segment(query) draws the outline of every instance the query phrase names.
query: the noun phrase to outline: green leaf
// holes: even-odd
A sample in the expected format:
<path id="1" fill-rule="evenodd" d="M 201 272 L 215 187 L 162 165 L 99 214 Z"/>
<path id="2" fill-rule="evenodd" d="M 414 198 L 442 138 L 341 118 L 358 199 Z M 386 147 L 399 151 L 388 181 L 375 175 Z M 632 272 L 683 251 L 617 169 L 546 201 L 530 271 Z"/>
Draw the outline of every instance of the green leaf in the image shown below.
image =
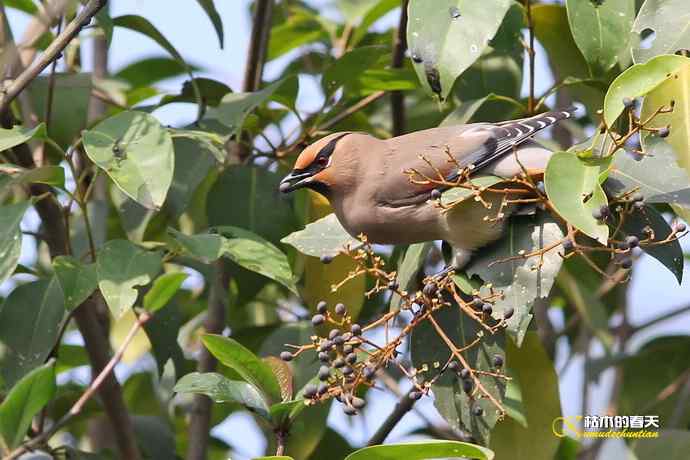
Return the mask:
<path id="1" fill-rule="evenodd" d="M 173 180 L 167 195 L 165 204 L 163 209 L 173 218 L 177 218 L 185 212 L 190 204 L 195 193 L 216 163 L 214 159 L 217 149 L 209 143 L 197 139 L 181 138 L 174 137 L 173 141 L 175 153 L 175 162 Z"/>
<path id="2" fill-rule="evenodd" d="M 201 234 L 189 236 L 182 233 L 172 228 L 167 230 L 184 251 L 195 257 L 199 258 L 206 263 L 210 263 L 222 256 L 223 244 L 223 239 L 220 235 L 214 234 Z"/>
<path id="3" fill-rule="evenodd" d="M 199 4 L 204 10 L 209 18 L 215 30 L 218 37 L 219 43 L 220 48 L 223 49 L 224 45 L 224 36 L 223 25 L 222 20 L 214 4 L 214 0 L 196 0 Z"/>
<path id="4" fill-rule="evenodd" d="M 202 373 L 194 372 L 181 377 L 173 388 L 173 392 L 182 393 L 202 394 L 211 398 L 214 402 L 219 403 L 236 402 L 256 412 L 267 419 L 268 411 L 267 401 L 264 400 L 261 394 L 256 387 L 246 382 L 231 380 L 220 374 L 216 373 Z"/>
<path id="5" fill-rule="evenodd" d="M 623 98 L 634 98 L 645 95 L 659 86 L 688 63 L 688 58 L 672 55 L 662 55 L 651 59 L 643 64 L 635 64 L 617 77 L 611 84 L 605 97 L 604 106 L 604 119 L 611 127 L 624 109 Z"/>
<path id="6" fill-rule="evenodd" d="M 566 0 L 567 12 L 571 30 L 578 47 L 581 51 L 594 75 L 602 75 L 615 65 L 618 59 L 618 55 L 628 48 L 629 35 L 635 15 L 635 0 L 607 0 L 602 2 L 581 0 Z"/>
<path id="7" fill-rule="evenodd" d="M 184 354 L 178 342 L 178 335 L 181 329 L 184 325 L 184 319 L 180 311 L 179 305 L 174 300 L 163 309 L 159 311 L 144 325 L 144 329 L 151 345 L 153 354 L 157 364 L 159 377 L 162 375 L 166 364 L 168 360 L 172 360 L 175 370 L 175 375 L 178 377 L 187 374 L 188 363 L 185 359 Z"/>
<path id="8" fill-rule="evenodd" d="M 269 99 L 275 91 L 283 85 L 286 80 L 282 79 L 269 85 L 260 91 L 241 93 L 230 93 L 225 95 L 217 107 L 211 107 L 201 123 L 206 123 L 216 121 L 223 125 L 229 129 L 228 136 L 238 135 L 241 130 L 248 114 L 255 110 L 258 106 Z"/>
<path id="9" fill-rule="evenodd" d="M 665 140 L 655 136 L 648 136 L 644 142 L 644 149 L 645 155 L 638 159 L 626 154 L 617 154 L 612 165 L 605 187 L 609 192 L 617 195 L 635 189 L 642 193 L 647 203 L 670 203 L 690 206 L 690 178 L 687 172 L 678 166 L 675 160 L 673 149 Z"/>
<path id="10" fill-rule="evenodd" d="M 8 7 L 16 9 L 24 12 L 30 15 L 35 15 L 38 11 L 37 7 L 32 0 L 7 0 L 3 3 Z"/>
<path id="11" fill-rule="evenodd" d="M 144 309 L 151 313 L 154 313 L 166 306 L 178 291 L 188 276 L 186 273 L 180 272 L 175 273 L 169 273 L 162 275 L 155 280 L 151 289 L 144 295 Z"/>
<path id="12" fill-rule="evenodd" d="M 88 109 L 93 85 L 91 73 L 83 73 L 76 74 L 68 73 L 56 73 L 54 78 L 53 97 L 50 120 L 45 120 L 45 110 L 37 110 L 40 115 L 39 120 L 48 123 L 47 135 L 65 149 L 81 136 L 81 131 L 87 127 L 88 119 Z M 47 106 L 51 83 L 50 76 L 40 76 L 31 83 L 29 90 L 34 108 L 43 108 Z M 63 160 L 62 153 L 53 151 L 54 154 L 59 155 L 56 163 Z"/>
<path id="13" fill-rule="evenodd" d="M 127 240 L 111 240 L 106 243 L 98 254 L 97 264 L 98 282 L 99 287 L 113 315 L 118 318 L 133 306 L 138 296 L 137 286 L 149 285 L 161 268 L 162 259 L 160 253 L 144 251 Z"/>
<path id="14" fill-rule="evenodd" d="M 123 112 L 105 120 L 92 129 L 84 133 L 84 144 L 88 157 L 108 174 L 123 192 L 146 208 L 159 209 L 165 200 L 169 188 L 172 182 L 174 167 L 174 157 L 173 144 L 170 135 L 153 116 L 139 112 Z"/>
<path id="15" fill-rule="evenodd" d="M 411 0 L 409 4 L 407 39 L 416 70 L 420 80 L 427 91 L 436 94 L 442 101 L 446 98 L 458 76 L 478 59 L 499 28 L 511 4 L 510 0 L 491 0 L 480 3 L 470 0 L 438 0 L 431 9 L 425 0 Z"/>
<path id="16" fill-rule="evenodd" d="M 53 269 L 62 291 L 64 298 L 65 307 L 68 311 L 72 311 L 84 302 L 96 289 L 98 285 L 98 279 L 95 264 L 83 264 L 78 260 L 70 256 L 59 256 L 53 259 Z"/>
<path id="17" fill-rule="evenodd" d="M 637 440 L 633 445 L 633 450 L 637 460 L 651 460 L 655 459 L 674 460 L 684 460 L 687 456 L 687 452 L 690 451 L 690 431 L 677 429 L 662 429 L 659 433 L 659 437 L 655 438 L 641 439 Z"/>
<path id="18" fill-rule="evenodd" d="M 535 301 L 540 298 L 547 298 L 562 264 L 562 258 L 556 248 L 544 253 L 541 265 L 539 256 L 503 261 L 501 260 L 519 255 L 520 251 L 528 254 L 560 241 L 565 235 L 555 220 L 540 212 L 535 216 L 513 216 L 508 223 L 505 236 L 501 240 L 477 254 L 465 271 L 470 275 L 479 275 L 485 283 L 491 283 L 494 291 L 502 291 L 503 298 L 495 302 L 493 308 L 493 316 L 497 319 L 502 318 L 505 311 L 511 307 L 515 312 L 509 320 L 507 332 L 520 347 L 532 316 L 530 312 Z M 484 295 L 488 294 L 487 287 L 483 286 L 480 290 Z"/>
<path id="19" fill-rule="evenodd" d="M 508 341 L 506 359 L 509 375 L 514 379 L 508 383 L 509 388 L 514 385 L 519 387 L 520 403 L 525 413 L 527 425 L 523 426 L 515 420 L 510 418 L 498 423 L 493 432 L 490 446 L 498 458 L 509 458 L 513 460 L 530 460 L 538 458 L 551 459 L 558 449 L 560 439 L 553 435 L 552 426 L 554 419 L 561 416 L 561 408 L 559 392 L 558 377 L 553 364 L 546 353 L 536 332 L 528 332 L 520 348 L 516 347 L 512 341 Z"/>
<path id="20" fill-rule="evenodd" d="M 32 203 L 29 200 L 15 204 L 6 206 L 0 206 L 0 285 L 12 275 L 18 263 L 21 253 L 22 235 L 20 225 L 26 211 Z"/>
<path id="21" fill-rule="evenodd" d="M 400 459 L 411 460 L 420 460 L 441 458 L 460 457 L 471 459 L 486 460 L 492 460 L 495 454 L 489 449 L 473 444 L 455 441 L 425 441 L 423 442 L 416 442 L 382 445 L 366 447 L 355 452 L 347 456 L 345 460 L 396 460 Z"/>
<path id="22" fill-rule="evenodd" d="M 367 4 L 360 10 L 361 20 L 357 19 L 359 21 L 359 25 L 355 27 L 350 40 L 351 47 L 354 47 L 364 38 L 372 25 L 382 17 L 395 8 L 401 5 L 398 0 L 379 0 L 378 2 L 374 2 L 367 0 L 362 1 Z M 340 1 L 341 8 L 350 3 L 346 0 L 345 0 Z"/>
<path id="23" fill-rule="evenodd" d="M 42 139 L 46 137 L 45 123 L 41 123 L 34 128 L 28 128 L 18 125 L 17 125 L 10 129 L 0 129 L 0 152 L 24 143 L 34 138 Z"/>
<path id="24" fill-rule="evenodd" d="M 282 24 L 278 24 L 271 28 L 271 36 L 269 42 L 267 53 L 267 60 L 273 60 L 300 46 L 317 41 L 324 41 L 328 40 L 329 36 L 318 17 L 311 11 L 305 8 L 290 6 L 288 8 L 289 13 L 286 20 Z"/>
<path id="25" fill-rule="evenodd" d="M 294 460 L 293 457 L 285 456 L 264 456 L 262 457 L 257 457 L 252 460 Z"/>
<path id="26" fill-rule="evenodd" d="M 608 226 L 596 220 L 592 215 L 593 211 L 608 203 L 607 198 L 599 182 L 599 177 L 603 166 L 598 164 L 588 164 L 581 160 L 572 152 L 556 152 L 550 159 L 545 172 L 544 180 L 548 197 L 555 209 L 564 219 L 587 235 L 603 244 L 607 243 L 609 232 Z"/>
<path id="27" fill-rule="evenodd" d="M 642 6 L 633 25 L 632 32 L 639 35 L 642 40 L 643 31 L 653 31 L 655 36 L 650 45 L 642 47 L 642 43 L 633 44 L 632 52 L 634 61 L 638 63 L 643 63 L 658 55 L 667 54 L 674 54 L 677 50 L 690 49 L 690 4 L 684 0 L 646 0 Z"/>
<path id="28" fill-rule="evenodd" d="M 383 58 L 390 60 L 390 48 L 385 46 L 374 45 L 360 47 L 348 52 L 334 62 L 323 74 L 322 83 L 325 95 L 330 96 L 343 86 L 347 87 L 355 83 L 362 75 L 366 71 L 372 68 L 376 67 L 377 63 Z"/>
<path id="29" fill-rule="evenodd" d="M 651 228 L 654 237 L 650 242 L 658 242 L 655 244 L 647 244 L 643 242 L 639 245 L 645 252 L 659 261 L 675 276 L 679 284 L 681 284 L 683 275 L 683 253 L 678 239 L 662 244 L 658 244 L 661 241 L 667 238 L 673 231 L 661 214 L 652 207 L 647 205 L 641 210 L 636 210 L 626 217 L 622 226 L 622 231 L 628 235 L 635 235 L 641 240 L 649 239 L 651 235 L 644 230 L 647 228 Z"/>
<path id="30" fill-rule="evenodd" d="M 139 88 L 152 85 L 157 82 L 170 78 L 179 76 L 187 73 L 188 69 L 176 59 L 163 56 L 161 57 L 149 57 L 131 63 L 114 74 L 114 77 L 125 81 L 130 84 L 133 88 Z M 196 70 L 196 67 L 192 66 L 190 70 Z"/>
<path id="31" fill-rule="evenodd" d="M 414 366 L 419 372 L 418 377 L 430 381 L 434 378 L 432 388 L 435 407 L 451 427 L 468 431 L 482 445 L 488 444 L 491 432 L 498 419 L 496 406 L 487 398 L 471 398 L 463 391 L 461 381 L 454 372 L 445 372 L 438 376 L 441 368 L 451 356 L 451 350 L 430 321 L 425 321 L 416 326 L 412 334 L 411 345 L 411 353 Z M 472 369 L 494 373 L 493 358 L 496 355 L 506 356 L 503 349 L 504 334 L 488 335 L 477 323 L 454 305 L 435 311 L 433 317 L 445 335 L 458 349 L 467 346 L 483 332 L 482 341 L 462 353 Z M 506 380 L 485 374 L 477 376 L 482 385 L 494 399 L 502 403 L 506 390 Z M 478 404 L 483 410 L 483 416 L 475 416 L 472 411 Z"/>
<path id="32" fill-rule="evenodd" d="M 404 257 L 398 266 L 397 271 L 397 280 L 399 284 L 399 288 L 404 291 L 413 292 L 418 290 L 417 275 L 424 267 L 424 262 L 429 252 L 434 247 L 432 242 L 410 244 L 405 252 Z M 399 309 L 402 299 L 397 293 L 393 293 L 391 297 L 390 306 L 391 311 Z"/>
<path id="33" fill-rule="evenodd" d="M 223 364 L 234 370 L 247 382 L 262 392 L 265 401 L 269 404 L 282 400 L 280 387 L 270 367 L 249 350 L 231 338 L 225 337 L 219 335 L 205 334 L 202 339 L 207 349 Z"/>
<path id="34" fill-rule="evenodd" d="M 127 195 L 121 191 L 121 189 L 114 184 L 110 184 L 109 190 L 110 192 L 110 198 L 119 218 L 119 223 L 130 241 L 140 243 L 144 240 L 147 227 L 155 215 L 155 211 L 148 209 L 132 199 Z"/>
<path id="35" fill-rule="evenodd" d="M 61 325 L 65 316 L 63 298 L 58 281 L 54 278 L 50 280 L 42 280 L 21 285 L 13 290 L 2 305 L 0 312 L 0 378 L 9 388 L 29 372 L 44 363 L 56 343 Z"/>
<path id="36" fill-rule="evenodd" d="M 51 361 L 27 374 L 14 386 L 0 406 L 0 434 L 6 445 L 10 450 L 20 445 L 31 425 L 32 420 L 53 397 L 56 392 L 54 361 Z"/>
<path id="37" fill-rule="evenodd" d="M 347 233 L 338 220 L 334 213 L 309 224 L 302 230 L 294 232 L 281 240 L 284 243 L 289 244 L 304 254 L 317 257 L 325 256 L 330 257 L 334 257 L 340 253 L 345 247 L 356 248 L 362 243 Z"/>
<path id="38" fill-rule="evenodd" d="M 197 103 L 197 100 L 194 87 L 197 87 L 205 103 L 210 106 L 215 106 L 219 105 L 223 97 L 227 94 L 232 92 L 231 88 L 224 83 L 214 80 L 206 78 L 195 78 L 184 82 L 180 94 L 174 95 L 167 95 L 162 98 L 158 105 L 159 107 L 174 102 L 182 102 Z"/>
<path id="39" fill-rule="evenodd" d="M 453 187 L 443 193 L 441 199 L 441 203 L 446 206 L 459 203 L 471 197 L 475 196 L 487 189 L 505 180 L 505 179 L 495 176 L 487 175 L 489 176 L 477 176 L 470 179 L 467 184 L 478 188 L 476 190 L 460 187 Z"/>
<path id="40" fill-rule="evenodd" d="M 113 24 L 117 27 L 125 28 L 142 34 L 150 38 L 167 51 L 169 54 L 182 63 L 185 62 L 182 56 L 176 49 L 158 29 L 144 17 L 135 15 L 125 15 L 113 18 Z"/>
<path id="41" fill-rule="evenodd" d="M 688 89 L 690 85 L 690 58 L 679 56 L 672 56 L 680 59 L 673 62 L 684 62 L 677 69 L 670 72 L 665 80 L 648 93 L 644 100 L 641 115 L 642 119 L 647 119 L 661 107 L 667 108 L 673 104 L 673 111 L 669 113 L 659 114 L 646 126 L 659 128 L 669 126 L 670 133 L 666 140 L 674 149 L 678 163 L 690 174 L 690 93 Z M 642 142 L 651 139 L 648 135 Z"/>
<path id="42" fill-rule="evenodd" d="M 223 254 L 229 257 L 232 261 L 249 270 L 260 274 L 280 283 L 294 293 L 298 294 L 294 276 L 286 255 L 271 243 L 252 232 L 236 227 L 224 226 L 216 228 L 219 233 L 227 237 L 223 242 L 222 249 Z"/>
<path id="43" fill-rule="evenodd" d="M 108 47 L 109 47 L 112 41 L 112 38 L 114 26 L 112 18 L 109 13 L 108 8 L 101 8 L 96 15 L 96 20 L 103 33 L 106 42 Z"/>

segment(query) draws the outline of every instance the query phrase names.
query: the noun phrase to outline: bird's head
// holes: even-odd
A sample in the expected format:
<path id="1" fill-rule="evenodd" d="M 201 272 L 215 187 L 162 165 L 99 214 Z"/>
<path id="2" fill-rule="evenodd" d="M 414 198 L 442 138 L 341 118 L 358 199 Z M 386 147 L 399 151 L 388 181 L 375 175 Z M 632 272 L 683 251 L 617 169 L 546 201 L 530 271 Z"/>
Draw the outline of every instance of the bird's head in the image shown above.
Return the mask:
<path id="1" fill-rule="evenodd" d="M 337 149 L 338 143 L 351 132 L 340 132 L 331 134 L 310 145 L 300 153 L 297 159 L 293 169 L 288 175 L 284 177 L 280 184 L 280 191 L 284 193 L 288 193 L 301 188 L 310 188 L 328 197 L 330 189 L 335 185 L 337 175 L 334 171 L 333 165 L 334 155 Z"/>

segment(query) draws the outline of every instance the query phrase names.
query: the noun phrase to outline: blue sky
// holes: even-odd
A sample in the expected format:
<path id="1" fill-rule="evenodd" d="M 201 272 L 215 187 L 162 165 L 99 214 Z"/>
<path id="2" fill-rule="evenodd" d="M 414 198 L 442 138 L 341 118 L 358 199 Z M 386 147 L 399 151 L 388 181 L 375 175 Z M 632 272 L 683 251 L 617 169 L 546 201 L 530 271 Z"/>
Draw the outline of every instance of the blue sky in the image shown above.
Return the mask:
<path id="1" fill-rule="evenodd" d="M 200 74 L 225 82 L 237 91 L 241 86 L 250 29 L 248 10 L 249 0 L 215 1 L 224 23 L 225 33 L 225 49 L 219 49 L 215 32 L 204 13 L 194 0 L 112 0 L 111 15 L 136 14 L 146 17 L 166 36 L 185 58 L 202 69 Z M 678 286 L 672 275 L 651 258 L 644 256 L 634 266 L 632 286 L 629 292 L 631 309 L 630 318 L 635 325 L 669 310 L 690 303 L 690 271 L 686 262 L 685 281 L 682 286 Z M 336 405 L 328 422 L 355 445 L 365 441 L 366 434 L 377 427 L 383 416 L 392 410 L 395 399 L 386 392 L 372 392 L 365 416 L 347 420 Z M 148 38 L 126 30 L 116 29 L 111 49 L 110 70 L 114 72 L 142 58 L 165 55 L 165 51 Z M 263 441 L 251 418 L 244 414 L 236 414 L 213 432 L 229 441 L 239 449 L 237 459 L 263 454 Z M 582 360 L 576 358 L 561 377 L 560 390 L 564 413 L 570 415 L 581 414 L 580 387 L 582 379 Z M 672 333 L 687 334 L 690 324 L 690 314 L 660 324 L 633 340 L 634 348 L 653 336 Z M 181 124 L 192 119 L 196 109 L 182 104 L 173 104 L 155 113 L 165 124 Z M 305 112 L 320 106 L 321 98 L 315 91 L 316 82 L 309 78 L 302 78 L 298 107 Z M 610 375 L 594 388 L 594 396 L 590 413 L 601 413 L 607 400 Z M 421 425 L 421 420 L 414 413 L 407 416 L 389 437 L 390 441 L 398 440 L 406 433 Z M 543 52 L 537 54 L 537 91 L 547 89 L 552 81 L 546 65 Z M 16 37 L 20 37 L 28 18 L 20 13 L 10 11 L 10 22 Z M 284 59 L 266 65 L 265 79 L 275 78 L 286 63 Z M 428 418 L 437 419 L 430 397 L 416 405 Z M 324 8 L 324 14 L 328 16 L 338 15 L 328 1 L 321 0 L 310 2 Z M 183 78 L 166 81 L 161 85 L 163 89 L 173 92 L 178 90 Z M 617 443 L 603 458 L 611 459 L 622 458 L 625 453 Z M 556 368 L 562 368 L 566 349 L 560 344 Z M 25 229 L 35 227 L 36 217 L 29 213 L 24 224 Z M 396 22 L 396 15 L 390 15 L 382 20 L 388 24 Z M 35 255 L 27 253 L 22 260 L 29 261 Z M 687 239 L 682 243 L 687 253 L 690 248 Z M 87 71 L 91 62 L 87 54 L 85 64 Z M 0 289 L 5 295 L 9 288 L 7 284 Z M 84 46 L 88 50 L 90 46 L 87 40 Z"/>

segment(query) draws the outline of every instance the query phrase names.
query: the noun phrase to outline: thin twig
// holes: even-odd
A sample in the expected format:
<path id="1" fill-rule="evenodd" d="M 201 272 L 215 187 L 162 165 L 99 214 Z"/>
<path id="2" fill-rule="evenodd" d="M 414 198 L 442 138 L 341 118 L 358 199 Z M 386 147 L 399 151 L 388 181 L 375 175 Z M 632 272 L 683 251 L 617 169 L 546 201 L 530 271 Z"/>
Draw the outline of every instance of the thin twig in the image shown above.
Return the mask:
<path id="1" fill-rule="evenodd" d="M 402 2 L 399 23 L 396 32 L 394 42 L 392 65 L 393 68 L 400 68 L 403 66 L 406 47 L 407 49 L 406 35 L 408 16 L 407 12 L 408 0 L 403 0 Z M 405 130 L 405 114 L 404 95 L 402 91 L 391 91 L 391 98 L 392 132 L 392 136 L 399 136 L 403 134 Z"/>
<path id="2" fill-rule="evenodd" d="M 535 60 L 534 37 L 534 28 L 532 19 L 531 0 L 526 0 L 526 13 L 528 25 L 529 41 L 529 46 L 527 51 L 529 62 L 529 85 L 528 108 L 528 113 L 530 114 L 534 113 L 535 107 Z"/>
<path id="3" fill-rule="evenodd" d="M 415 399 L 411 398 L 409 393 L 406 393 L 400 398 L 393 411 L 384 421 L 367 443 L 367 446 L 382 444 L 390 433 L 406 414 L 411 410 L 415 403 Z"/>
<path id="4" fill-rule="evenodd" d="M 8 108 L 10 103 L 49 65 L 58 58 L 71 41 L 76 37 L 84 26 L 90 23 L 93 18 L 107 2 L 107 0 L 90 0 L 84 8 L 79 13 L 75 19 L 68 24 L 63 32 L 58 35 L 48 47 L 38 60 L 35 61 L 5 88 L 0 91 L 0 113 L 4 113 Z"/>

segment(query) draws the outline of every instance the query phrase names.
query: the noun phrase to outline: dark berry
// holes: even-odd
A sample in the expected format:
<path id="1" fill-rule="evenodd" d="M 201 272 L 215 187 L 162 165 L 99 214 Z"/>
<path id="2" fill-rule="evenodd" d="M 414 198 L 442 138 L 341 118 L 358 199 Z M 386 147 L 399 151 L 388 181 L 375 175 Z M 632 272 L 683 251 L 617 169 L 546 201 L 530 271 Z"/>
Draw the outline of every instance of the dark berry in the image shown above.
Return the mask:
<path id="1" fill-rule="evenodd" d="M 638 246 L 639 246 L 639 238 L 636 236 L 632 235 L 625 237 L 625 241 L 630 248 L 634 248 Z"/>
<path id="2" fill-rule="evenodd" d="M 319 352 L 318 355 L 319 360 L 322 362 L 328 362 L 330 359 L 329 354 L 326 352 Z"/>
<path id="3" fill-rule="evenodd" d="M 424 286 L 423 290 L 423 294 L 428 297 L 433 297 L 436 293 L 438 289 L 437 285 L 433 282 L 429 282 Z"/>
<path id="4" fill-rule="evenodd" d="M 320 258 L 321 263 L 326 264 L 330 264 L 333 260 L 333 256 L 327 255 L 322 255 Z"/>
<path id="5" fill-rule="evenodd" d="M 433 189 L 431 192 L 431 199 L 436 200 L 440 199 L 442 194 L 438 189 Z"/>
<path id="6" fill-rule="evenodd" d="M 312 317 L 311 321 L 314 326 L 317 326 L 322 324 L 325 322 L 325 318 L 324 315 L 320 314 L 317 314 Z"/>
<path id="7" fill-rule="evenodd" d="M 343 409 L 343 411 L 346 415 L 351 416 L 353 416 L 357 414 L 357 410 L 354 407 L 350 406 L 345 406 Z"/>
<path id="8" fill-rule="evenodd" d="M 324 365 L 325 366 L 321 366 L 318 372 L 318 376 L 319 380 L 324 381 L 328 380 L 331 376 L 329 367 Z"/>
<path id="9" fill-rule="evenodd" d="M 639 202 L 644 200 L 644 198 L 643 194 L 639 192 L 635 192 L 630 197 L 633 202 Z"/>
<path id="10" fill-rule="evenodd" d="M 327 302 L 326 302 L 322 300 L 318 302 L 316 307 L 316 311 L 321 314 L 325 314 L 327 311 Z"/>
<path id="11" fill-rule="evenodd" d="M 635 202 L 634 201 L 633 206 L 636 210 L 640 210 L 644 209 L 645 205 L 644 202 Z"/>
<path id="12" fill-rule="evenodd" d="M 374 368 L 369 367 L 365 367 L 362 372 L 363 377 L 367 380 L 371 380 L 375 377 L 376 371 Z"/>
<path id="13" fill-rule="evenodd" d="M 486 315 L 491 315 L 493 311 L 492 305 L 489 303 L 484 303 L 482 307 L 482 313 Z"/>
<path id="14" fill-rule="evenodd" d="M 333 345 L 333 343 L 331 341 L 327 340 L 325 341 L 323 341 L 319 346 L 318 351 L 321 352 L 325 352 L 329 350 Z"/>
<path id="15" fill-rule="evenodd" d="M 448 365 L 448 369 L 452 371 L 457 372 L 459 365 L 457 361 L 451 361 Z"/>
<path id="16" fill-rule="evenodd" d="M 336 329 L 332 329 L 329 333 L 328 337 L 331 341 L 332 340 L 340 335 L 340 330 Z"/>
<path id="17" fill-rule="evenodd" d="M 317 391 L 320 396 L 325 394 L 328 392 L 329 386 L 329 385 L 325 383 L 321 383 L 320 385 L 319 383 L 318 389 Z"/>
<path id="18" fill-rule="evenodd" d="M 504 315 L 503 315 L 506 320 L 512 317 L 514 313 L 514 308 L 510 307 L 504 311 Z"/>
<path id="19" fill-rule="evenodd" d="M 341 369 L 342 374 L 346 376 L 353 374 L 354 371 L 352 367 L 348 366 L 346 366 Z"/>
<path id="20" fill-rule="evenodd" d="M 470 379 L 463 379 L 462 382 L 464 392 L 469 394 L 470 393 L 472 392 L 474 385 L 473 381 Z"/>
<path id="21" fill-rule="evenodd" d="M 624 107 L 629 109 L 634 108 L 635 104 L 635 100 L 629 97 L 624 97 L 622 101 Z"/>
<path id="22" fill-rule="evenodd" d="M 304 396 L 307 398 L 313 398 L 317 395 L 318 389 L 316 385 L 310 383 L 305 386 L 304 391 Z"/>
<path id="23" fill-rule="evenodd" d="M 624 242 L 619 243 L 617 244 L 617 248 L 620 250 L 626 251 L 630 249 L 630 247 L 628 243 L 624 241 Z"/>
<path id="24" fill-rule="evenodd" d="M 493 363 L 494 367 L 498 368 L 502 367 L 504 363 L 504 359 L 503 356 L 499 355 L 495 355 L 493 359 Z"/>
<path id="25" fill-rule="evenodd" d="M 565 251 L 569 251 L 573 249 L 574 248 L 574 244 L 572 240 L 570 239 L 565 239 L 564 241 L 563 239 L 562 245 Z"/>
<path id="26" fill-rule="evenodd" d="M 677 222 L 674 224 L 674 228 L 676 232 L 683 232 L 685 231 L 687 227 L 685 223 L 681 222 Z"/>
<path id="27" fill-rule="evenodd" d="M 466 368 L 464 368 L 460 370 L 459 375 L 461 379 L 465 380 L 469 378 L 470 374 L 469 370 Z"/>
<path id="28" fill-rule="evenodd" d="M 361 409 L 365 407 L 367 402 L 363 399 L 358 397 L 353 397 L 351 402 L 353 407 L 357 409 Z"/>
<path id="29" fill-rule="evenodd" d="M 334 310 L 336 314 L 341 316 L 345 314 L 346 312 L 346 308 L 344 304 L 340 303 L 339 303 L 335 306 Z"/>
<path id="30" fill-rule="evenodd" d="M 357 359 L 357 355 L 355 353 L 351 353 L 347 355 L 345 359 L 346 362 L 351 365 L 356 363 Z"/>
<path id="31" fill-rule="evenodd" d="M 659 137 L 664 138 L 668 137 L 670 133 L 670 131 L 669 127 L 662 127 L 664 128 L 660 128 L 657 133 Z"/>
<path id="32" fill-rule="evenodd" d="M 288 362 L 292 360 L 294 356 L 293 355 L 292 353 L 285 351 L 280 353 L 280 359 L 286 362 Z"/>
<path id="33" fill-rule="evenodd" d="M 352 324 L 350 329 L 352 334 L 356 336 L 357 336 L 361 335 L 362 331 L 362 329 L 360 325 L 355 323 L 356 324 Z"/>
<path id="34" fill-rule="evenodd" d="M 340 335 L 338 336 L 336 336 L 333 340 L 333 342 L 336 346 L 340 346 L 344 344 L 346 340 L 344 336 Z"/>
<path id="35" fill-rule="evenodd" d="M 415 401 L 419 400 L 422 396 L 422 393 L 418 391 L 411 391 L 408 395 L 408 396 L 411 400 Z"/>
<path id="36" fill-rule="evenodd" d="M 337 368 L 341 368 L 345 366 L 346 363 L 345 362 L 343 358 L 337 357 L 333 362 L 333 367 Z"/>
<path id="37" fill-rule="evenodd" d="M 601 220 L 605 217 L 601 210 L 601 208 L 597 208 L 592 211 L 592 217 L 597 220 Z"/>
<path id="38" fill-rule="evenodd" d="M 482 416 L 484 412 L 482 408 L 478 405 L 475 405 L 472 410 L 473 415 L 478 416 Z"/>
<path id="39" fill-rule="evenodd" d="M 482 299 L 477 297 L 475 297 L 472 301 L 472 306 L 475 308 L 480 308 L 482 307 L 484 303 Z"/>
<path id="40" fill-rule="evenodd" d="M 632 267 L 633 263 L 632 259 L 630 258 L 624 258 L 620 263 L 621 267 L 625 269 L 629 269 Z"/>

